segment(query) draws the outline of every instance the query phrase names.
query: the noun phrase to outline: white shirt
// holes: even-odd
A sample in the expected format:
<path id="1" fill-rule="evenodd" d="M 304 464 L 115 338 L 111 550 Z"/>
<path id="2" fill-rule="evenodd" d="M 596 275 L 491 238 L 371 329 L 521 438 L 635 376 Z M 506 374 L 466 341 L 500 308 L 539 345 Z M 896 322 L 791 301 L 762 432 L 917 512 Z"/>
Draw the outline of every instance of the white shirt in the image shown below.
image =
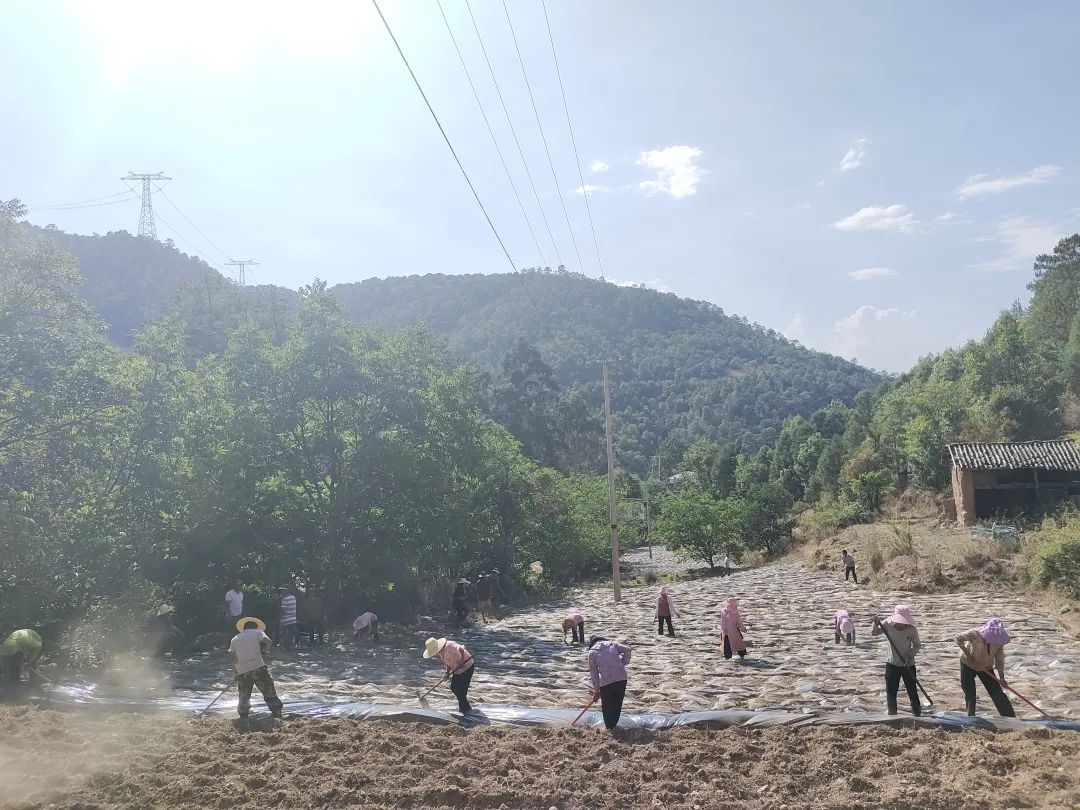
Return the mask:
<path id="1" fill-rule="evenodd" d="M 243 614 L 243 603 L 244 597 L 243 592 L 231 589 L 225 595 L 225 601 L 227 605 L 228 616 L 238 618 Z"/>
<path id="2" fill-rule="evenodd" d="M 237 656 L 237 674 L 242 674 L 253 671 L 265 666 L 261 647 L 263 643 L 270 645 L 270 640 L 263 631 L 256 629 L 245 629 L 239 633 L 232 639 L 229 650 Z"/>
<path id="3" fill-rule="evenodd" d="M 366 612 L 354 619 L 353 628 L 355 632 L 369 628 L 373 622 L 377 622 L 377 618 L 376 614 L 370 612 Z"/>

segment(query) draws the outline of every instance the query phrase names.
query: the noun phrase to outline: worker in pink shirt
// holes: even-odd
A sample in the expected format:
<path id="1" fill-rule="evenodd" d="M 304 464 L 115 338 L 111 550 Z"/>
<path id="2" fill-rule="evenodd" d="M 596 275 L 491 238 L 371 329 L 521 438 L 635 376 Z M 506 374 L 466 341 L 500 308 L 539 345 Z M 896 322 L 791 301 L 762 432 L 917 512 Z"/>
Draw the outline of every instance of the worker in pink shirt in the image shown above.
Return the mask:
<path id="1" fill-rule="evenodd" d="M 467 698 L 467 694 L 474 672 L 474 662 L 472 656 L 463 645 L 444 638 L 438 639 L 432 637 L 426 641 L 423 653 L 424 659 L 438 658 L 446 668 L 446 674 L 450 676 L 450 689 L 457 698 L 460 712 L 464 714 L 471 712 L 471 706 Z"/>
<path id="2" fill-rule="evenodd" d="M 564 643 L 566 643 L 566 633 L 572 633 L 572 643 L 576 644 L 578 643 L 585 644 L 584 627 L 584 620 L 582 614 L 578 612 L 573 612 L 562 621 L 562 628 L 564 636 Z"/>
<path id="3" fill-rule="evenodd" d="M 854 645 L 856 631 L 854 621 L 849 611 L 845 609 L 842 609 L 837 611 L 834 617 L 834 643 L 839 644 L 842 638 L 845 644 L 850 645 Z"/>
<path id="4" fill-rule="evenodd" d="M 627 686 L 626 664 L 631 660 L 631 648 L 627 645 L 598 636 L 593 636 L 589 642 L 588 660 L 594 699 L 599 698 L 605 725 L 610 731 L 618 725 Z"/>

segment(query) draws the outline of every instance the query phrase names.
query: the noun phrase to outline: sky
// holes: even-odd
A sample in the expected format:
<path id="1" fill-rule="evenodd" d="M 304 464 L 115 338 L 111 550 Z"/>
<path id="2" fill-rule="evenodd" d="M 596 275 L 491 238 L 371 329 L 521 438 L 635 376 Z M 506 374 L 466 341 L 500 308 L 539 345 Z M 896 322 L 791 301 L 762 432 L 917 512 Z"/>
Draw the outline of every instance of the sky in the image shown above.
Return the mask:
<path id="1" fill-rule="evenodd" d="M 162 172 L 170 178 L 153 196 L 159 236 L 229 272 L 226 260 L 255 258 L 248 281 L 297 287 L 319 277 L 333 284 L 394 275 L 489 272 L 560 263 L 589 275 L 707 300 L 818 349 L 897 373 L 921 357 L 982 335 L 1000 310 L 1025 297 L 1033 258 L 1080 228 L 1080 107 L 1075 78 L 1075 32 L 1080 26 L 1080 3 L 640 2 L 636 0 L 545 0 L 577 151 L 575 158 L 541 0 L 469 0 L 449 1 L 423 0 L 381 0 L 380 5 L 504 245 L 504 254 L 371 2 L 174 2 L 45 0 L 5 6 L 0 46 L 0 200 L 18 196 L 31 208 L 30 221 L 82 234 L 138 229 L 139 202 L 120 179 L 129 172 Z"/>

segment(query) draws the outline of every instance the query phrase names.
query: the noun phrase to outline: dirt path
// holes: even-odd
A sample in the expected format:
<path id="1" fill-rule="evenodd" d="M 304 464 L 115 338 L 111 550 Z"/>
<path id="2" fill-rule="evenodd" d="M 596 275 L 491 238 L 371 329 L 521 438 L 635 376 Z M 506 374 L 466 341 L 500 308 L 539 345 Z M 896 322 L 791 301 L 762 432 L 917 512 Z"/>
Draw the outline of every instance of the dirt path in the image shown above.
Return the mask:
<path id="1" fill-rule="evenodd" d="M 39 712 L 0 709 L 0 807 L 40 810 L 255 808 L 455 808 L 511 808 L 515 810 L 661 808 L 672 810 L 786 810 L 790 808 L 898 808 L 914 809 L 1080 808 L 1080 733 L 1039 729 L 1002 733 L 861 727 L 706 731 L 690 729 L 611 735 L 599 730 L 495 727 L 470 729 L 409 723 L 365 722 L 345 718 L 256 721 L 246 730 L 223 718 L 192 722 L 178 716 Z"/>

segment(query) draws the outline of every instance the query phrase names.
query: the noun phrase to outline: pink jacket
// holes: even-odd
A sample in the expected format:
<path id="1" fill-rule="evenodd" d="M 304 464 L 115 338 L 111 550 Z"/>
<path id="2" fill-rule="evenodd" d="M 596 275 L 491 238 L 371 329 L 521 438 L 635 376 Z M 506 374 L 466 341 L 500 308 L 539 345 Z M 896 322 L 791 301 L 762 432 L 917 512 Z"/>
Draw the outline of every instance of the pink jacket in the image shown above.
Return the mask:
<path id="1" fill-rule="evenodd" d="M 469 669 L 473 664 L 473 660 L 471 655 L 463 645 L 452 641 L 447 641 L 444 647 L 436 656 L 441 660 L 448 670 L 452 670 L 453 675 L 460 675 Z"/>
<path id="2" fill-rule="evenodd" d="M 608 641 L 597 642 L 588 653 L 588 660 L 593 690 L 598 691 L 601 687 L 609 684 L 627 680 L 627 674 L 625 665 L 629 663 L 631 658 L 631 648 L 616 641 Z"/>
<path id="3" fill-rule="evenodd" d="M 721 629 L 723 637 L 727 638 L 733 652 L 745 651 L 746 647 L 743 635 L 745 632 L 745 627 L 737 609 L 725 609 L 721 615 Z"/>

